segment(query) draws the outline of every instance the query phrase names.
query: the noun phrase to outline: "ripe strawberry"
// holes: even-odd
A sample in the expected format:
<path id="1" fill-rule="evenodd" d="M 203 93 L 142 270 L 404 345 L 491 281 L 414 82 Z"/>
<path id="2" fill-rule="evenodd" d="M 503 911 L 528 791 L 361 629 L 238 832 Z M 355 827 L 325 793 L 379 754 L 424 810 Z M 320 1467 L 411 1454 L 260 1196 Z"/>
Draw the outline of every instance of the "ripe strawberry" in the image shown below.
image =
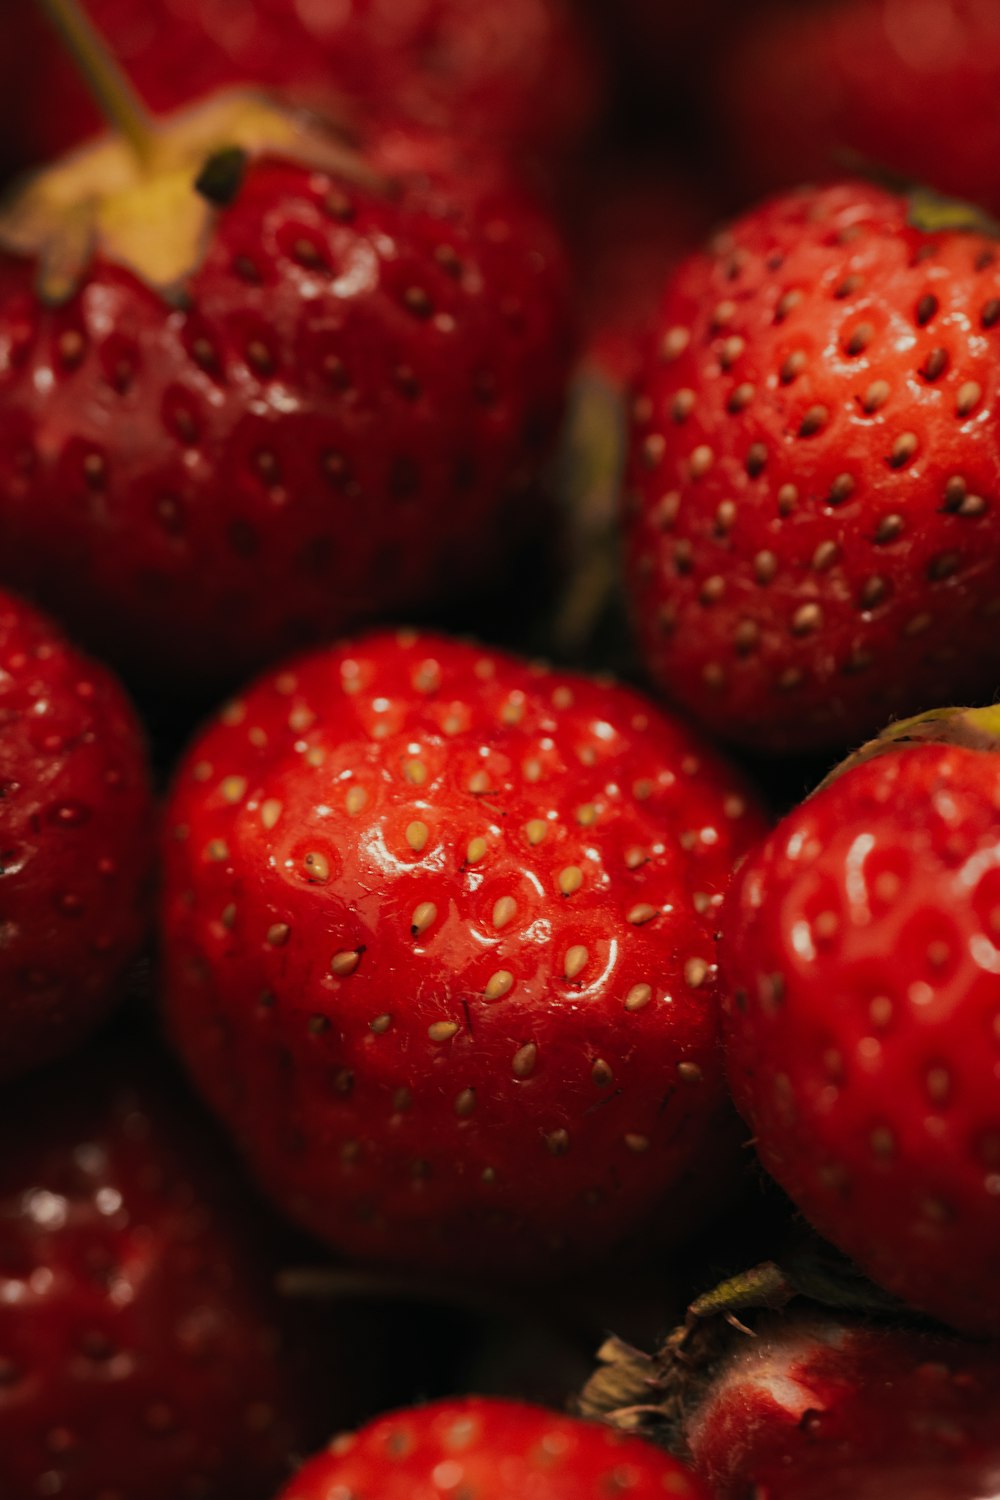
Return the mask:
<path id="1" fill-rule="evenodd" d="M 463 158 L 455 142 L 389 131 L 358 156 L 328 136 L 302 135 L 288 117 L 241 96 L 225 96 L 178 120 L 161 135 L 154 169 L 139 168 L 123 142 L 106 143 L 44 176 L 0 224 L 0 350 L 0 543 L 3 575 L 54 605 L 89 639 L 137 672 L 210 679 L 256 669 L 269 655 L 357 619 L 413 605 L 473 583 L 538 513 L 533 490 L 560 414 L 569 355 L 566 272 L 551 230 L 497 169 Z M 64 201 L 96 215 L 97 247 L 82 267 L 73 265 Z M 252 153 L 212 155 L 219 143 L 243 140 Z M 189 183 L 210 157 L 202 187 L 216 207 Z"/>
<path id="2" fill-rule="evenodd" d="M 1000 1107 L 996 1084 L 1000 1042 L 1000 868 L 996 859 L 1000 772 L 997 709 L 936 716 L 894 727 L 873 757 L 859 760 L 785 819 L 740 869 L 721 917 L 727 1066 L 737 1106 L 753 1130 L 760 1159 L 814 1226 L 888 1290 L 926 1312 L 972 1334 L 1000 1333 Z"/>
<path id="3" fill-rule="evenodd" d="M 64 1500 L 109 1500 L 113 1496 L 176 1500 L 181 1496 L 263 1500 L 283 1475 L 299 1413 L 277 1354 L 276 1310 L 257 1251 L 261 1228 L 235 1188 L 232 1161 L 220 1152 L 209 1125 L 152 1063 L 116 1052 L 86 1054 L 73 1069 L 64 1067 L 5 1094 L 0 1124 L 0 1490 L 13 1500 L 50 1494 Z"/>
<path id="4" fill-rule="evenodd" d="M 995 579 L 1000 553 L 998 406 L 1000 402 L 1000 246 L 973 229 L 920 230 L 909 221 L 915 205 L 870 185 L 848 183 L 780 198 L 750 213 L 676 273 L 661 305 L 636 398 L 628 530 L 629 574 L 636 618 L 650 669 L 671 695 L 719 733 L 769 750 L 837 746 L 875 730 L 891 714 L 992 690 L 1000 660 Z"/>
<path id="5" fill-rule="evenodd" d="M 3 895 L 0 937 L 0 1077 L 9 1077 L 72 1048 L 107 1012 L 116 998 L 116 984 L 142 942 L 148 918 L 153 813 L 143 737 L 130 705 L 110 673 L 75 650 L 50 622 L 14 596 L 0 592 L 0 886 Z"/>
<path id="6" fill-rule="evenodd" d="M 515 1402 L 472 1397 L 433 1404 L 379 1418 L 357 1433 L 337 1438 L 327 1453 L 310 1461 L 283 1493 L 282 1500 L 324 1500 L 343 1495 L 378 1495 L 381 1500 L 413 1500 L 414 1496 L 453 1492 L 483 1500 L 592 1500 L 625 1491 L 634 1500 L 700 1500 L 705 1494 L 696 1478 L 678 1463 L 649 1444 L 606 1428 Z"/>
<path id="7" fill-rule="evenodd" d="M 1000 1366 L 995 1349 L 897 1327 L 871 1325 L 812 1309 L 781 1317 L 748 1315 L 753 1331 L 696 1327 L 674 1336 L 650 1359 L 613 1341 L 601 1353 L 609 1362 L 588 1385 L 581 1408 L 634 1432 L 635 1426 L 685 1457 L 718 1500 L 922 1500 L 974 1500 L 994 1490 L 1000 1459 Z"/>
<path id="8" fill-rule="evenodd" d="M 465 1271 L 563 1269 L 568 1258 L 593 1258 L 625 1239 L 665 1197 L 683 1234 L 691 1195 L 712 1195 L 700 1172 L 729 1140 L 717 1049 L 711 931 L 730 866 L 761 826 L 741 784 L 698 739 L 627 689 L 561 675 L 437 636 L 379 635 L 304 658 L 256 685 L 207 729 L 180 770 L 170 804 L 163 933 L 168 1024 L 201 1090 L 232 1130 L 269 1194 L 295 1219 L 350 1254 Z"/>
<path id="9" fill-rule="evenodd" d="M 305 4 L 282 0 L 149 0 L 138 10 L 133 0 L 85 0 L 86 11 L 109 41 L 143 97 L 156 112 L 167 113 L 218 87 L 251 83 L 291 92 L 322 106 L 344 102 L 362 114 L 391 115 L 431 128 L 451 128 L 515 151 L 557 152 L 579 141 L 594 117 L 600 94 L 598 58 L 581 23 L 574 0 L 510 0 L 502 7 L 485 6 L 474 0 L 349 0 L 343 4 Z M 35 22 L 29 42 L 19 4 L 3 20 L 0 39 L 12 38 L 30 85 L 19 125 L 26 148 L 35 160 L 59 153 L 95 132 L 99 123 L 89 97 L 40 21 Z"/>
<path id="10" fill-rule="evenodd" d="M 778 6 L 762 17 L 757 7 L 748 26 L 734 34 L 725 54 L 716 89 L 716 112 L 747 186 L 756 193 L 830 174 L 848 152 L 994 210 L 1000 210 L 996 162 L 1000 147 L 1000 122 L 995 105 L 1000 79 L 1000 10 L 989 0 L 936 0 L 930 5 L 914 5 L 908 0 L 840 0 L 834 4 Z"/>

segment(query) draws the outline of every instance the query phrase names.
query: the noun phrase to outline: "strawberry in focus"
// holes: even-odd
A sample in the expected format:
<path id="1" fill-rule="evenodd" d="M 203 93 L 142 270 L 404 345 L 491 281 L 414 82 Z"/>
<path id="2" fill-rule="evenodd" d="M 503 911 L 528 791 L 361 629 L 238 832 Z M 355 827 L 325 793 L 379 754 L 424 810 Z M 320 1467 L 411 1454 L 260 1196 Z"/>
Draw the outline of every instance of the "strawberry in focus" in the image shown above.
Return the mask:
<path id="1" fill-rule="evenodd" d="M 338 1495 L 378 1495 L 381 1500 L 412 1500 L 413 1496 L 451 1490 L 486 1500 L 597 1500 L 622 1490 L 638 1500 L 704 1500 L 706 1493 L 690 1472 L 651 1445 L 600 1426 L 516 1402 L 472 1397 L 439 1403 L 381 1417 L 357 1433 L 335 1439 L 328 1453 L 309 1461 L 283 1493 L 280 1500 L 325 1500 Z"/>
<path id="2" fill-rule="evenodd" d="M 0 886 L 3 922 L 0 956 L 0 1076 L 7 1078 L 69 1050 L 110 1011 L 122 973 L 140 949 L 149 921 L 154 817 L 143 733 L 121 687 L 103 667 L 81 655 L 46 618 L 14 596 L 0 592 Z"/>
<path id="3" fill-rule="evenodd" d="M 937 204 L 915 203 L 861 182 L 780 197 L 751 212 L 680 269 L 669 285 L 651 335 L 636 399 L 627 528 L 628 572 L 636 620 L 649 669 L 671 697 L 719 734 L 765 750 L 821 749 L 856 742 L 895 714 L 993 691 L 1000 655 L 995 628 L 1000 547 L 998 407 L 1000 400 L 1000 246 L 975 228 L 973 218 Z M 941 221 L 939 229 L 916 228 L 914 216 Z"/>
<path id="4" fill-rule="evenodd" d="M 1000 82 L 1000 12 L 990 0 L 936 0 L 925 6 L 906 0 L 828 0 L 822 4 L 774 6 L 762 16 L 757 7 L 732 37 L 716 79 L 714 106 L 745 188 L 753 194 L 796 185 L 840 170 L 846 156 L 859 158 L 875 170 L 888 169 L 998 212 L 1000 208 L 996 164 L 1000 146 L 1000 119 L 995 104 Z"/>
<path id="5" fill-rule="evenodd" d="M 0 220 L 0 485 L 0 540 L 4 578 L 52 605 L 86 638 L 133 673 L 187 688 L 255 670 L 268 658 L 355 621 L 469 592 L 539 523 L 538 482 L 559 422 L 571 350 L 568 277 L 552 230 L 499 169 L 445 139 L 388 130 L 359 151 L 246 95 L 217 98 L 142 137 L 154 165 L 146 167 L 123 141 L 105 141 L 35 181 Z"/>
<path id="6" fill-rule="evenodd" d="M 202 1093 L 229 1127 L 268 1193 L 293 1218 L 348 1254 L 463 1272 L 546 1273 L 605 1254 L 648 1220 L 662 1199 L 676 1239 L 692 1229 L 695 1210 L 716 1208 L 730 1187 L 735 1152 L 718 1054 L 712 929 L 731 865 L 763 827 L 744 786 L 697 737 L 627 689 L 560 674 L 438 636 L 381 634 L 297 660 L 228 705 L 195 744 L 177 775 L 168 812 L 163 931 L 167 1024 Z"/>
<path id="7" fill-rule="evenodd" d="M 270 1292 L 260 1224 L 234 1181 L 234 1165 L 214 1140 L 212 1128 L 161 1065 L 132 1051 L 95 1052 L 5 1093 L 0 1125 L 0 1490 L 6 1496 L 58 1495 L 64 1500 L 117 1496 L 161 1500 L 190 1496 L 267 1500 L 282 1478 L 299 1440 L 300 1407 L 279 1339 L 279 1310 Z"/>
<path id="8" fill-rule="evenodd" d="M 153 111 L 166 114 L 217 88 L 251 83 L 301 99 L 325 111 L 348 109 L 364 118 L 391 118 L 428 128 L 453 130 L 512 152 L 555 156 L 578 142 L 592 122 L 601 93 L 599 61 L 571 0 L 510 0 L 502 7 L 484 6 L 477 0 L 417 0 L 402 7 L 397 0 L 348 0 L 347 4 L 299 3 L 288 0 L 149 0 L 140 8 L 131 0 L 85 0 L 86 10 Z M 23 14 L 31 7 L 15 4 L 0 24 L 0 38 L 18 58 L 23 80 L 19 112 L 11 121 L 33 161 L 58 154 L 94 133 L 99 122 L 91 101 L 41 22 Z"/>
<path id="9" fill-rule="evenodd" d="M 1000 1106 L 996 1084 L 1000 1055 L 1000 811 L 1000 762 L 997 709 L 946 713 L 896 726 L 788 817 L 741 866 L 720 917 L 726 1066 L 737 1106 L 752 1129 L 759 1158 L 812 1224 L 878 1283 L 911 1305 L 975 1336 L 1000 1334 Z"/>

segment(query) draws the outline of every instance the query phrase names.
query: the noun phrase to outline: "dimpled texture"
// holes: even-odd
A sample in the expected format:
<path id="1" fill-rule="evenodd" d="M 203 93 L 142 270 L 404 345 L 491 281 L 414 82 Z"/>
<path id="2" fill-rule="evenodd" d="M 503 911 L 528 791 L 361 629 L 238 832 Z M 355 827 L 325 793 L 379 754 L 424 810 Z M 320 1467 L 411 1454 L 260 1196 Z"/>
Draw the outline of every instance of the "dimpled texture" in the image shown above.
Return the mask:
<path id="1" fill-rule="evenodd" d="M 234 1166 L 177 1082 L 144 1054 L 91 1051 L 74 1068 L 64 1067 L 5 1094 L 0 1133 L 0 1492 L 14 1500 L 55 1495 L 72 1500 L 266 1500 L 283 1477 L 297 1417 L 278 1355 L 277 1311 L 260 1255 L 261 1228 L 234 1183 Z"/>
<path id="2" fill-rule="evenodd" d="M 122 689 L 104 668 L 80 655 L 49 621 L 14 596 L 0 592 L 0 998 L 0 1076 L 9 1077 L 70 1049 L 108 1012 L 117 997 L 118 980 L 143 941 L 150 914 L 150 868 L 154 841 L 152 801 L 142 732 Z"/>
<path id="3" fill-rule="evenodd" d="M 510 1401 L 467 1397 L 381 1417 L 357 1433 L 336 1439 L 328 1453 L 310 1461 L 283 1493 L 281 1500 L 338 1500 L 349 1495 L 354 1500 L 436 1500 L 443 1494 L 457 1493 L 468 1500 L 602 1500 L 610 1494 L 626 1493 L 638 1500 L 707 1500 L 699 1482 L 679 1462 L 639 1439 L 627 1437 L 606 1428 Z"/>
<path id="4" fill-rule="evenodd" d="M 387 113 L 426 127 L 453 128 L 515 151 L 560 152 L 586 133 L 601 93 L 598 60 L 571 0 L 509 0 L 502 6 L 484 6 L 480 0 L 378 0 L 241 0 L 150 0 L 139 9 L 132 0 L 86 0 L 86 10 L 108 40 L 145 101 L 157 113 L 170 111 L 215 88 L 252 81 L 268 88 L 292 91 L 315 102 L 381 116 Z M 18 126 L 28 148 L 41 157 L 63 150 L 100 128 L 94 107 L 50 36 L 38 24 L 24 60 L 29 82 Z M 5 27 L 25 26 L 15 5 Z"/>
<path id="5" fill-rule="evenodd" d="M 201 1090 L 230 1127 L 268 1192 L 297 1220 L 350 1254 L 456 1269 L 539 1273 L 603 1253 L 644 1221 L 661 1199 L 683 1234 L 690 1195 L 725 1197 L 729 1169 L 705 1182 L 729 1138 L 717 1038 L 712 925 L 731 864 L 763 826 L 742 785 L 696 738 L 629 690 L 557 674 L 440 637 L 381 635 L 311 656 L 260 682 L 209 727 L 180 769 L 169 805 L 163 930 L 168 1024 Z"/>
<path id="6" fill-rule="evenodd" d="M 716 1376 L 685 1431 L 697 1471 L 719 1500 L 861 1500 L 975 1500 L 995 1492 L 1000 1466 L 1000 1371 L 995 1350 L 907 1331 L 846 1326 L 822 1320 L 805 1319 L 758 1330 L 755 1339 L 744 1339 Z"/>
<path id="7" fill-rule="evenodd" d="M 993 691 L 997 665 L 1000 457 L 997 422 L 1000 272 L 996 243 L 973 232 L 924 233 L 907 225 L 907 201 L 869 185 L 844 183 L 781 197 L 752 212 L 681 268 L 667 289 L 650 342 L 636 400 L 627 520 L 628 571 L 637 623 L 649 668 L 672 697 L 721 734 L 770 751 L 835 746 L 860 740 L 892 714 Z"/>
<path id="8" fill-rule="evenodd" d="M 186 306 L 172 308 L 128 271 L 97 260 L 70 303 L 46 308 L 34 295 L 34 265 L 0 257 L 0 540 L 3 576 L 52 604 L 87 639 L 136 674 L 147 671 L 181 684 L 256 670 L 270 657 L 355 621 L 467 590 L 538 517 L 536 482 L 559 420 L 571 347 L 566 269 L 551 229 L 499 170 L 465 157 L 454 143 L 393 131 L 378 136 L 363 162 L 390 185 L 367 188 L 275 158 L 252 165 L 234 204 L 220 213 L 203 261 L 188 278 Z"/>
<path id="9" fill-rule="evenodd" d="M 979 1334 L 1000 1332 L 1000 1099 L 1000 756 L 937 744 L 893 752 L 849 770 L 788 817 L 740 869 L 721 916 L 726 1062 L 737 1106 L 752 1127 L 760 1158 L 814 1226 L 891 1292 L 960 1329 Z"/>
<path id="10" fill-rule="evenodd" d="M 835 172 L 847 152 L 854 152 L 877 168 L 887 168 L 997 211 L 1000 205 L 995 164 L 1000 147 L 1000 123 L 994 103 L 1000 83 L 1000 13 L 992 0 L 840 0 L 826 4 L 778 9 L 763 18 L 758 13 L 732 37 L 717 78 L 715 105 L 746 187 L 751 193 L 791 185 Z"/>

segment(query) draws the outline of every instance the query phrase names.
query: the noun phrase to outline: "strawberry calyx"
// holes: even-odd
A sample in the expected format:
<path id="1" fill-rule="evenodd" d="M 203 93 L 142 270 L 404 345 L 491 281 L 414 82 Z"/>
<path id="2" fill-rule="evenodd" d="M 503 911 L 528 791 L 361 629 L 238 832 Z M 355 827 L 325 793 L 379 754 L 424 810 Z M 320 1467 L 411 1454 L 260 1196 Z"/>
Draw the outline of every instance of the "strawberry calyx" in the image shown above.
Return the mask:
<path id="1" fill-rule="evenodd" d="M 248 163 L 272 155 L 378 189 L 383 184 L 339 133 L 313 116 L 283 107 L 250 90 L 224 92 L 151 126 L 149 149 L 140 155 L 125 135 L 105 135 L 36 175 L 0 211 L 0 250 L 38 262 L 37 292 L 45 303 L 59 305 L 73 296 L 91 264 L 98 258 L 129 270 L 170 302 L 183 302 L 186 282 L 203 260 L 218 214 L 236 198 Z"/>
<path id="2" fill-rule="evenodd" d="M 690 1460 L 685 1434 L 707 1391 L 738 1341 L 755 1337 L 757 1326 L 784 1313 L 791 1303 L 802 1302 L 849 1317 L 900 1321 L 905 1315 L 902 1304 L 865 1279 L 855 1267 L 831 1251 L 811 1247 L 780 1265 L 771 1261 L 741 1272 L 692 1302 L 683 1323 L 673 1330 L 656 1353 L 648 1354 L 612 1336 L 598 1350 L 599 1363 L 577 1400 L 576 1409 L 581 1415 L 645 1437 L 683 1459 Z"/>
<path id="3" fill-rule="evenodd" d="M 985 753 L 1000 753 L 1000 705 L 977 708 L 946 708 L 931 710 L 916 716 L 892 723 L 875 738 L 847 757 L 815 789 L 821 791 L 848 772 L 871 760 L 917 746 L 929 744 L 949 745 Z"/>

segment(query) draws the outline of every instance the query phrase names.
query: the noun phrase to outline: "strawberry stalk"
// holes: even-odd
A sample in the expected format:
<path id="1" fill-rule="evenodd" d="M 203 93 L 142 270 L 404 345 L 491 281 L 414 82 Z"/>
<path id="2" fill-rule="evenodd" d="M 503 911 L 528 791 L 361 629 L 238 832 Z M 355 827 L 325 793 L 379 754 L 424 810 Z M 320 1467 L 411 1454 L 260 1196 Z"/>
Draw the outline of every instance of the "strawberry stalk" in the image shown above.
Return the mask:
<path id="1" fill-rule="evenodd" d="M 142 164 L 149 165 L 155 153 L 156 135 L 153 120 L 134 90 L 129 80 L 114 59 L 107 45 L 76 0 L 36 0 L 55 29 L 108 122 L 129 144 Z"/>

